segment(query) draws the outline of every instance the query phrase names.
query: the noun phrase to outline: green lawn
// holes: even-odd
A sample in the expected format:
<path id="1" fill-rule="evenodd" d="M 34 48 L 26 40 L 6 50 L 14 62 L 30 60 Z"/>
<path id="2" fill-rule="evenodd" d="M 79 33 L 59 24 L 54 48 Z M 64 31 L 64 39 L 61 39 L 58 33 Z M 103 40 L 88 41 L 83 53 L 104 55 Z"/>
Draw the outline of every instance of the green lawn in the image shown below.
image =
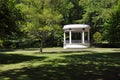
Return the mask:
<path id="1" fill-rule="evenodd" d="M 44 53 L 40 54 L 38 49 L 34 48 L 36 49 L 28 48 L 30 49 L 18 50 L 0 50 L 0 80 L 120 80 L 120 48 L 97 48 L 79 49 L 67 49 L 65 50 L 61 48 L 46 48 L 42 51 L 44 51 Z"/>

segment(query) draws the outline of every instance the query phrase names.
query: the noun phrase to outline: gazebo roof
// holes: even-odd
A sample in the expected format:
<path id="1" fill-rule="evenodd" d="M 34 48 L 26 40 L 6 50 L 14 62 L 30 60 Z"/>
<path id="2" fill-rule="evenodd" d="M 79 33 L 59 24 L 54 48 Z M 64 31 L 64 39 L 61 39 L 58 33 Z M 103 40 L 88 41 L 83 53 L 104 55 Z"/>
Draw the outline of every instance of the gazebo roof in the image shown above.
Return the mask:
<path id="1" fill-rule="evenodd" d="M 86 24 L 71 24 L 67 25 L 64 25 L 63 29 L 72 29 L 85 28 L 90 28 L 90 26 Z"/>

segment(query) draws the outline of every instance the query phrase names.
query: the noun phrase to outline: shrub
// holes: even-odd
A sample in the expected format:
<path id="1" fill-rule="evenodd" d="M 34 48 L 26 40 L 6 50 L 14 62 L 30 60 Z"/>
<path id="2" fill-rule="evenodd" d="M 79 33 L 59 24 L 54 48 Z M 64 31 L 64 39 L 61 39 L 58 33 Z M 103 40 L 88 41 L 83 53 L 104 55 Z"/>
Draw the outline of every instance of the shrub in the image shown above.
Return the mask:
<path id="1" fill-rule="evenodd" d="M 101 43 L 102 39 L 102 36 L 100 32 L 97 32 L 93 34 L 93 38 L 95 43 Z"/>
<path id="2" fill-rule="evenodd" d="M 3 46 L 3 42 L 0 38 L 0 47 L 2 47 Z"/>

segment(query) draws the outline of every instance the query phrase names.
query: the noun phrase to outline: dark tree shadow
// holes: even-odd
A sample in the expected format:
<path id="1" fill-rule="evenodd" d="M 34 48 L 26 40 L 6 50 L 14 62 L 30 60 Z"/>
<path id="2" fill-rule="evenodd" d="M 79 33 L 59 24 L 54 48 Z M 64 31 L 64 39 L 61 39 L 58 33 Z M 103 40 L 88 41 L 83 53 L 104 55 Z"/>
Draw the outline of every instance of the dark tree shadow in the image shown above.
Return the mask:
<path id="1" fill-rule="evenodd" d="M 31 56 L 18 54 L 10 54 L 0 53 L 0 64 L 11 64 L 18 63 L 26 61 L 37 60 L 35 59 L 40 60 L 46 59 L 44 58 L 46 57 L 41 57 Z"/>
<path id="2" fill-rule="evenodd" d="M 89 50 L 63 50 L 61 51 L 57 51 L 45 52 L 41 53 L 44 54 L 66 54 L 67 53 L 68 54 L 75 53 L 88 52 L 93 52 Z M 38 55 L 38 52 L 37 53 Z"/>
<path id="3" fill-rule="evenodd" d="M 24 48 L 24 51 L 34 51 L 39 50 L 39 48 Z"/>
<path id="4" fill-rule="evenodd" d="M 0 49 L 0 52 L 6 52 L 11 51 L 15 51 L 15 49 Z"/>
<path id="5" fill-rule="evenodd" d="M 0 52 L 3 52 L 14 51 L 18 50 L 19 48 L 18 49 L 14 49 L 10 48 L 11 49 L 0 49 Z M 40 49 L 36 48 L 23 48 L 25 49 L 21 49 L 19 50 L 30 51 L 35 51 Z"/>
<path id="6" fill-rule="evenodd" d="M 114 49 L 113 51 L 120 51 L 119 47 L 118 49 Z"/>
<path id="7" fill-rule="evenodd" d="M 0 80 L 7 78 L 9 80 L 120 80 L 120 52 L 108 53 L 102 53 L 92 52 L 87 54 L 83 54 L 77 55 L 79 54 L 74 54 L 66 56 L 62 56 L 66 59 L 61 59 L 51 60 L 47 62 L 51 62 L 52 63 L 48 65 L 44 65 L 36 67 L 31 67 L 20 69 L 13 70 L 2 72 L 0 74 Z M 60 64 L 64 63 L 67 65 L 62 65 Z"/>

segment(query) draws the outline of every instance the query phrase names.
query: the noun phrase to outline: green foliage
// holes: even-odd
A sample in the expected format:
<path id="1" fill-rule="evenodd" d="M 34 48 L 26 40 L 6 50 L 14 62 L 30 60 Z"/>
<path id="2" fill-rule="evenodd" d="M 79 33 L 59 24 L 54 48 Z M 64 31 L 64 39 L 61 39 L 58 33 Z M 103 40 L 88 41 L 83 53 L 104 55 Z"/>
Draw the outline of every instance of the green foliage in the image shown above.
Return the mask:
<path id="1" fill-rule="evenodd" d="M 81 20 L 80 18 L 80 23 L 85 23 L 90 25 L 91 27 L 91 36 L 97 31 L 103 33 L 103 30 L 105 21 L 109 19 L 110 15 L 108 14 L 112 11 L 112 7 L 115 6 L 118 0 L 80 0 L 79 3 L 79 5 L 83 6 L 84 10 L 83 18 Z M 91 38 L 93 41 L 92 37 Z"/>
<path id="2" fill-rule="evenodd" d="M 111 16 L 107 22 L 106 24 L 106 28 L 108 31 L 107 37 L 108 36 L 110 37 L 108 38 L 111 44 L 112 43 L 119 43 L 120 41 L 120 1 L 119 1 L 117 6 L 114 7 L 113 10 L 110 15 Z"/>
<path id="3" fill-rule="evenodd" d="M 55 46 L 62 45 L 63 37 L 63 33 L 62 26 L 68 24 L 77 24 L 75 23 L 83 24 L 81 23 L 89 24 L 91 27 L 91 31 L 90 33 L 91 37 L 91 41 L 93 41 L 94 40 L 92 36 L 93 36 L 95 32 L 100 32 L 102 36 L 103 35 L 102 40 L 109 40 L 109 42 L 119 42 L 120 39 L 119 34 L 120 31 L 119 26 L 119 10 L 120 10 L 117 4 L 118 3 L 120 3 L 118 0 L 0 0 L 0 39 L 3 40 L 19 40 L 23 41 L 28 39 L 31 40 L 31 39 L 40 42 L 40 43 L 45 43 L 44 45 L 52 46 L 55 45 Z M 117 7 L 113 7 L 116 6 L 117 5 Z M 41 44 L 42 47 L 43 44 Z"/>
<path id="4" fill-rule="evenodd" d="M 94 32 L 93 38 L 95 42 L 96 43 L 100 43 L 102 40 L 102 36 L 100 32 L 96 32 L 95 34 Z"/>
<path id="5" fill-rule="evenodd" d="M 16 3 L 16 1 L 14 0 L 0 0 L 0 37 L 2 40 L 6 39 L 11 38 L 11 36 L 18 33 L 19 35 L 20 29 L 19 31 L 19 26 L 18 26 L 21 21 L 23 21 L 23 20 L 20 10 L 15 7 Z"/>
<path id="6" fill-rule="evenodd" d="M 65 24 L 70 24 L 79 23 L 78 20 L 82 19 L 83 12 L 83 8 L 80 4 L 79 6 L 79 0 L 60 0 L 64 3 L 60 3 L 63 4 L 59 7 L 61 7 L 60 12 L 61 12 L 63 16 L 63 20 L 62 23 Z"/>
<path id="7" fill-rule="evenodd" d="M 4 46 L 3 45 L 3 40 L 0 39 L 0 47 Z"/>
<path id="8" fill-rule="evenodd" d="M 51 6 L 52 3 L 49 2 L 52 0 L 43 0 L 45 1 L 36 0 L 32 1 L 34 0 L 30 0 L 28 1 L 22 0 L 20 4 L 17 5 L 18 9 L 19 7 L 25 15 L 26 19 L 26 23 L 23 27 L 23 31 L 27 32 L 29 36 L 33 39 L 39 39 L 40 41 L 40 47 L 42 47 L 44 42 L 46 38 L 50 32 L 55 30 L 56 29 L 56 25 L 59 26 L 59 24 L 62 18 L 62 16 L 58 11 L 54 11 L 52 7 Z"/>

